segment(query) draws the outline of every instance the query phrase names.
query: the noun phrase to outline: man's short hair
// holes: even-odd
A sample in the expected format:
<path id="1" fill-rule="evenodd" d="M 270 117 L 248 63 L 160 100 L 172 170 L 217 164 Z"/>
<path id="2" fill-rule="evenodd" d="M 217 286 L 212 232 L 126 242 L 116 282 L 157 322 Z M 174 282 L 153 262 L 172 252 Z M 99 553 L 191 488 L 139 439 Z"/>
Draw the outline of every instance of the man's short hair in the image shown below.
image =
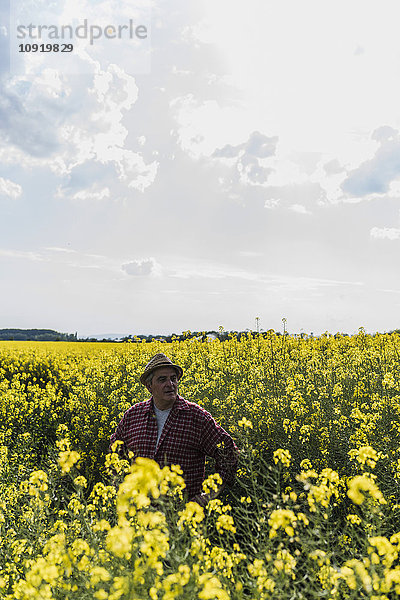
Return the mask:
<path id="1" fill-rule="evenodd" d="M 154 371 L 153 371 L 146 377 L 145 382 L 144 381 L 146 388 L 149 385 L 151 385 L 154 374 Z"/>

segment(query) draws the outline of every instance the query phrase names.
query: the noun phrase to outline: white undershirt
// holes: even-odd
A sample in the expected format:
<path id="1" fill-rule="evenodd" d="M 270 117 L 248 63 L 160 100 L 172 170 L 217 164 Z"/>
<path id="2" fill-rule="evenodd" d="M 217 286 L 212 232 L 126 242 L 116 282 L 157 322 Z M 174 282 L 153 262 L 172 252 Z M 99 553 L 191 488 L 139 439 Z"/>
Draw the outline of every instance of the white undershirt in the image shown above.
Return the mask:
<path id="1" fill-rule="evenodd" d="M 157 422 L 158 431 L 157 444 L 158 444 L 164 426 L 170 412 L 171 408 L 164 410 L 158 409 L 154 403 L 154 409 Z"/>

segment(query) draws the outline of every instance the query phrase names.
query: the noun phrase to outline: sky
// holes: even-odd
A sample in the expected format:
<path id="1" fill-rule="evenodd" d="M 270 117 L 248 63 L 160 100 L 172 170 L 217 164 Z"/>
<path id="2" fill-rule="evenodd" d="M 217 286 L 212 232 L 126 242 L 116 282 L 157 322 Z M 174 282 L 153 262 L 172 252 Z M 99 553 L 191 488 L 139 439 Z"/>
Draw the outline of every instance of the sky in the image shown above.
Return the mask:
<path id="1" fill-rule="evenodd" d="M 233 0 L 67 0 L 13 0 L 11 12 L 5 0 L 0 11 L 0 328 L 49 328 L 82 336 L 112 332 L 124 334 L 165 334 L 192 331 L 255 329 L 257 316 L 262 330 L 283 331 L 283 318 L 290 333 L 390 331 L 400 327 L 400 77 L 399 0 Z M 85 25 L 101 28 L 102 37 L 58 40 L 43 38 L 16 38 L 17 24 L 54 27 Z M 18 52 L 20 43 L 51 43 L 74 42 L 71 53 Z M 133 23 L 143 36 L 131 35 Z M 120 40 L 105 34 L 119 31 Z"/>

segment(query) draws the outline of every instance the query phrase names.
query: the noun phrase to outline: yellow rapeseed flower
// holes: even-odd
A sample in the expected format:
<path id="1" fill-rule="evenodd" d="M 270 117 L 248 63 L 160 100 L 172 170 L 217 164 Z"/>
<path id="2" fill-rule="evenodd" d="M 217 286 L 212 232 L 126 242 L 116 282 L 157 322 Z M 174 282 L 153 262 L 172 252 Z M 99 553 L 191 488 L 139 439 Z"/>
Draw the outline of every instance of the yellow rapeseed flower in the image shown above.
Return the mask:
<path id="1" fill-rule="evenodd" d="M 129 526 L 119 527 L 121 526 L 116 526 L 111 529 L 108 532 L 106 540 L 106 547 L 108 551 L 112 552 L 115 556 L 128 558 L 130 557 L 132 542 L 135 533 L 133 528 Z"/>
<path id="2" fill-rule="evenodd" d="M 320 549 L 314 549 L 309 555 L 311 559 L 315 560 L 320 567 L 328 562 L 329 562 L 326 552 Z"/>
<path id="3" fill-rule="evenodd" d="M 29 479 L 21 484 L 21 491 L 27 491 L 30 496 L 39 496 L 39 492 L 46 492 L 48 489 L 48 477 L 47 473 L 42 470 L 37 470 L 30 475 Z"/>
<path id="4" fill-rule="evenodd" d="M 111 525 L 110 524 L 107 520 L 103 519 L 97 521 L 93 524 L 92 528 L 94 532 L 101 531 L 108 531 L 111 529 Z"/>
<path id="5" fill-rule="evenodd" d="M 203 491 L 207 494 L 211 492 L 212 491 L 218 491 L 223 482 L 221 477 L 219 473 L 214 473 L 210 475 L 209 474 L 208 478 L 203 481 L 202 485 Z"/>
<path id="6" fill-rule="evenodd" d="M 270 527 L 269 537 L 272 538 L 276 537 L 278 529 L 282 528 L 288 536 L 294 536 L 294 528 L 296 527 L 297 519 L 296 515 L 292 510 L 286 509 L 277 509 L 272 512 L 269 518 L 268 523 Z"/>
<path id="7" fill-rule="evenodd" d="M 284 466 L 288 467 L 290 466 L 291 456 L 289 451 L 284 449 L 279 448 L 281 449 L 277 449 L 273 454 L 273 457 L 275 464 L 281 463 Z"/>
<path id="8" fill-rule="evenodd" d="M 253 427 L 253 426 L 252 422 L 245 417 L 244 417 L 238 421 L 238 425 L 243 428 L 245 429 L 248 428 L 252 429 Z"/>
<path id="9" fill-rule="evenodd" d="M 248 565 L 248 570 L 250 575 L 256 580 L 257 586 L 257 590 L 260 600 L 266 600 L 271 597 L 271 594 L 274 590 L 276 585 L 273 579 L 269 577 L 267 569 L 263 560 L 259 559 L 254 559 L 253 563 Z"/>
<path id="10" fill-rule="evenodd" d="M 351 459 L 355 460 L 362 466 L 366 465 L 373 469 L 376 465 L 377 462 L 381 456 L 381 453 L 377 453 L 373 447 L 369 446 L 363 446 L 358 449 L 353 449 L 348 452 Z"/>
<path id="11" fill-rule="evenodd" d="M 60 451 L 58 461 L 60 467 L 63 474 L 68 473 L 74 465 L 80 460 L 80 455 L 77 451 L 69 450 Z"/>
<path id="12" fill-rule="evenodd" d="M 209 573 L 205 573 L 199 576 L 198 581 L 199 587 L 201 587 L 201 591 L 198 592 L 198 598 L 201 600 L 230 600 L 228 593 L 223 589 L 221 583 L 217 577 Z"/>
<path id="13" fill-rule="evenodd" d="M 375 482 L 368 475 L 364 474 L 359 476 L 353 477 L 348 483 L 348 490 L 347 494 L 350 499 L 356 504 L 362 504 L 365 499 L 365 494 L 368 493 L 371 497 L 374 500 L 381 504 L 386 504 L 386 501 Z"/>
<path id="14" fill-rule="evenodd" d="M 372 579 L 365 566 L 363 562 L 353 559 L 346 562 L 340 570 L 340 576 L 346 583 L 351 590 L 356 590 L 359 586 L 359 582 L 360 582 L 365 592 L 369 593 L 373 590 L 372 583 Z"/>
<path id="15" fill-rule="evenodd" d="M 276 573 L 277 572 L 283 571 L 283 572 L 291 575 L 292 579 L 295 579 L 295 575 L 294 570 L 296 566 L 297 562 L 287 549 L 281 549 L 276 553 L 276 558 L 273 562 Z"/>
<path id="16" fill-rule="evenodd" d="M 308 459 L 303 459 L 300 463 L 300 468 L 304 471 L 311 471 L 313 467 L 311 461 Z"/>
<path id="17" fill-rule="evenodd" d="M 353 514 L 349 514 L 346 518 L 350 523 L 354 524 L 359 525 L 362 523 L 362 519 L 357 515 Z"/>
<path id="18" fill-rule="evenodd" d="M 390 567 L 395 560 L 398 556 L 398 551 L 386 537 L 382 536 L 377 536 L 368 538 L 369 545 L 368 548 L 368 552 L 370 556 L 375 554 L 379 557 L 377 562 L 381 562 L 386 567 Z"/>
<path id="19" fill-rule="evenodd" d="M 225 514 L 221 514 L 217 519 L 216 523 L 216 527 L 219 533 L 223 532 L 224 530 L 229 531 L 233 533 L 236 533 L 236 529 L 234 525 L 234 521 L 232 516 Z"/>
<path id="20" fill-rule="evenodd" d="M 79 476 L 77 476 L 74 480 L 74 484 L 78 487 L 86 488 L 87 486 L 87 481 L 85 477 L 81 475 Z"/>
<path id="21" fill-rule="evenodd" d="M 196 528 L 199 523 L 204 520 L 204 509 L 196 502 L 188 502 L 184 510 L 180 511 L 179 514 L 178 527 L 182 529 L 186 524 L 188 524 L 193 527 Z"/>

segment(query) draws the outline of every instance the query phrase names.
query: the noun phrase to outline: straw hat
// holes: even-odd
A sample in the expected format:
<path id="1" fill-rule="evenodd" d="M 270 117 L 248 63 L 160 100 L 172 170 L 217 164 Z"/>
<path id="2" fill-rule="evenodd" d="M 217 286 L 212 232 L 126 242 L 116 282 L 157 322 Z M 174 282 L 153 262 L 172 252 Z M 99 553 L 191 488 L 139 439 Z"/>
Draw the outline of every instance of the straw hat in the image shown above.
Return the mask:
<path id="1" fill-rule="evenodd" d="M 167 356 L 162 353 L 158 353 L 148 362 L 143 373 L 140 377 L 140 382 L 145 386 L 145 381 L 148 376 L 155 370 L 162 367 L 171 367 L 175 369 L 177 373 L 178 380 L 182 377 L 183 373 L 183 369 L 179 366 L 173 363 Z"/>

